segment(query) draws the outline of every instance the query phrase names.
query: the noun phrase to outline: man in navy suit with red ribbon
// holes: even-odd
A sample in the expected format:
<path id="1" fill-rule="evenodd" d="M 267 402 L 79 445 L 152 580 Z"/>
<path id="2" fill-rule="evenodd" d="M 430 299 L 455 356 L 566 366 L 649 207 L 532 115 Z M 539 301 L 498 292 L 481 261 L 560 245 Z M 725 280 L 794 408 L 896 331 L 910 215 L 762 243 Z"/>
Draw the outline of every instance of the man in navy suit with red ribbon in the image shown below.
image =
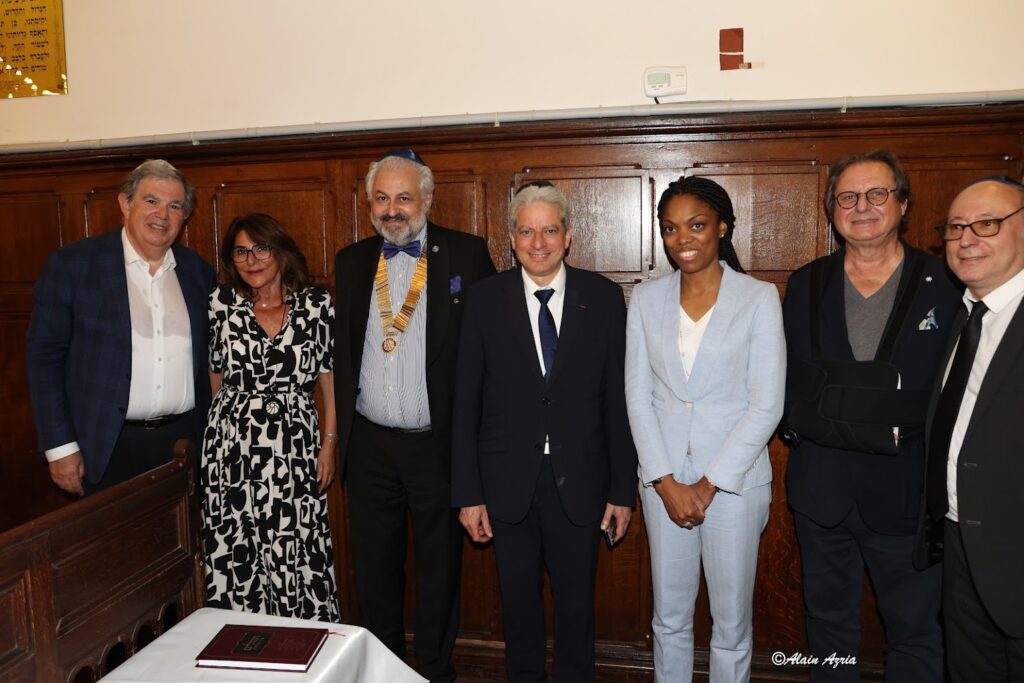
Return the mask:
<path id="1" fill-rule="evenodd" d="M 470 293 L 460 341 L 453 420 L 452 504 L 461 509 L 460 520 L 475 542 L 494 541 L 503 604 L 508 678 L 512 682 L 544 681 L 546 641 L 542 587 L 544 565 L 550 575 L 555 615 L 553 674 L 554 681 L 594 681 L 594 610 L 593 606 L 598 549 L 602 529 L 616 542 L 626 534 L 636 496 L 637 458 L 628 425 L 624 391 L 625 309 L 621 288 L 598 274 L 566 266 L 563 261 L 573 234 L 567 223 L 568 200 L 553 185 L 543 181 L 522 187 L 510 204 L 510 239 L 520 266 L 480 282 Z"/>

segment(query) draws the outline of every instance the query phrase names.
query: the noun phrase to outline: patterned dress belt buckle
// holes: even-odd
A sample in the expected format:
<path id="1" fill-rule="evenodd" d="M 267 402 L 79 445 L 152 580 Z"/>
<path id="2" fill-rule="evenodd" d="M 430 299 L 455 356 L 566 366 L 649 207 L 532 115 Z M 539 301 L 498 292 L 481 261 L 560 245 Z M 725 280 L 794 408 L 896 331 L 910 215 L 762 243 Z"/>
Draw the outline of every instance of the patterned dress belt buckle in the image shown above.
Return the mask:
<path id="1" fill-rule="evenodd" d="M 185 413 L 162 416 L 143 420 L 124 420 L 124 426 L 139 427 L 148 430 L 154 430 L 178 420 L 188 415 L 191 411 Z"/>

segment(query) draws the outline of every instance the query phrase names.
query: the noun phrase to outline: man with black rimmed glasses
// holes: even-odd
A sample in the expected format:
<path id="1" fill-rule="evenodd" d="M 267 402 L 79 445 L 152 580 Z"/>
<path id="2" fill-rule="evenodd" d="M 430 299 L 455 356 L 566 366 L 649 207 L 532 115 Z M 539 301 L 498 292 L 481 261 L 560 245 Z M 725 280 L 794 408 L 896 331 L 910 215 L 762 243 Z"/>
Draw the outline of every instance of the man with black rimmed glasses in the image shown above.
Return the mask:
<path id="1" fill-rule="evenodd" d="M 885 680 L 941 683 L 943 676 L 942 637 L 939 620 L 941 569 L 916 570 L 912 562 L 924 476 L 925 424 L 928 402 L 959 302 L 959 294 L 942 261 L 901 240 L 910 199 L 910 182 L 897 157 L 884 149 L 841 158 L 830 167 L 825 194 L 825 211 L 843 247 L 792 273 L 782 305 L 788 353 L 784 435 L 790 446 L 786 483 L 801 558 L 808 646 L 817 663 L 809 670 L 813 683 L 860 681 L 861 601 L 865 570 L 869 576 L 885 631 Z"/>
<path id="2" fill-rule="evenodd" d="M 1024 536 L 1024 503 L 1021 498 L 1021 484 L 1024 479 L 1024 432 L 1019 427 L 1024 409 L 1024 185 L 1002 175 L 974 181 L 952 201 L 947 222 L 937 228 L 946 245 L 946 261 L 967 288 L 944 359 L 944 375 L 938 379 L 929 412 L 926 493 L 915 563 L 921 566 L 944 559 L 943 611 L 948 665 L 952 681 L 1004 681 L 1024 679 Z"/>

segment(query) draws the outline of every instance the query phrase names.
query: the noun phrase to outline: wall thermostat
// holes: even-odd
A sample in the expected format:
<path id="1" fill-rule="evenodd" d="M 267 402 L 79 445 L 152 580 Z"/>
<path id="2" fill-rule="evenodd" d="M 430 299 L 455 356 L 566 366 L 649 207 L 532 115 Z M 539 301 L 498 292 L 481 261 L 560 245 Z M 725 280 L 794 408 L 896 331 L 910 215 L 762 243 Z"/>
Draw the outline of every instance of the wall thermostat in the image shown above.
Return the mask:
<path id="1" fill-rule="evenodd" d="M 648 67 L 644 74 L 644 92 L 647 97 L 659 97 L 685 94 L 687 90 L 687 75 L 685 65 L 675 67 Z"/>

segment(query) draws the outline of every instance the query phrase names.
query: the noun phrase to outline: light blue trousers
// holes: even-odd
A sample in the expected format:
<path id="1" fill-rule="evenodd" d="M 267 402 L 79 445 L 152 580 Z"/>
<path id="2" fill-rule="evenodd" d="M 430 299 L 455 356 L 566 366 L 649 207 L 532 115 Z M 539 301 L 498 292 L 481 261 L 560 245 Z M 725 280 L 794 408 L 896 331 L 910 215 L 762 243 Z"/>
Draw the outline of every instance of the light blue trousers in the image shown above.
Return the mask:
<path id="1" fill-rule="evenodd" d="M 659 496 L 653 488 L 640 486 L 643 511 L 649 539 L 653 584 L 654 610 L 653 621 L 655 680 L 659 683 L 684 683 L 692 680 L 694 648 L 693 619 L 702 562 L 709 593 L 709 602 L 713 623 L 710 647 L 710 683 L 736 683 L 750 679 L 752 648 L 752 601 L 759 541 L 766 524 L 771 496 L 770 484 L 747 489 L 741 496 L 718 491 L 705 514 L 705 522 L 691 530 L 683 529 L 671 521 Z"/>

